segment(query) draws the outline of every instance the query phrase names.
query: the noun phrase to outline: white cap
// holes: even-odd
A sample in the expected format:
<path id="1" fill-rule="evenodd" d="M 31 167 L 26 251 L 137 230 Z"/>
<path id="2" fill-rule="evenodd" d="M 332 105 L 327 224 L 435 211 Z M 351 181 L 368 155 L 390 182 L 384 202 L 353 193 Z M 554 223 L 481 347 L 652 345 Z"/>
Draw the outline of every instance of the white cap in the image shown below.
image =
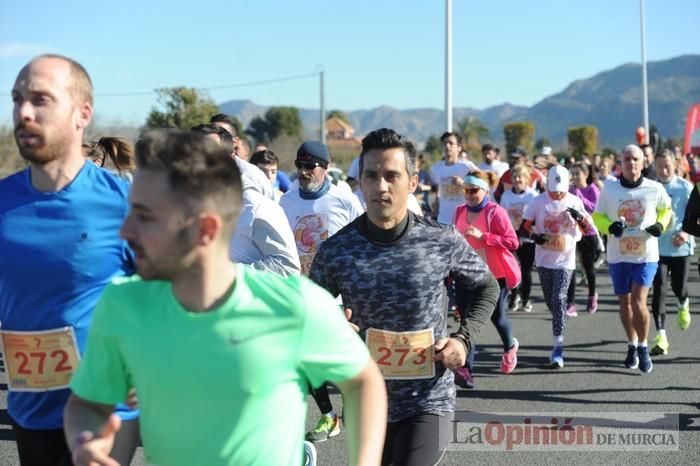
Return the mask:
<path id="1" fill-rule="evenodd" d="M 568 170 L 564 166 L 560 165 L 555 165 L 549 169 L 547 176 L 547 190 L 551 192 L 568 192 L 569 188 L 570 179 Z"/>
<path id="2" fill-rule="evenodd" d="M 540 155 L 547 156 L 551 155 L 552 153 L 552 148 L 549 146 L 544 146 L 541 148 Z"/>

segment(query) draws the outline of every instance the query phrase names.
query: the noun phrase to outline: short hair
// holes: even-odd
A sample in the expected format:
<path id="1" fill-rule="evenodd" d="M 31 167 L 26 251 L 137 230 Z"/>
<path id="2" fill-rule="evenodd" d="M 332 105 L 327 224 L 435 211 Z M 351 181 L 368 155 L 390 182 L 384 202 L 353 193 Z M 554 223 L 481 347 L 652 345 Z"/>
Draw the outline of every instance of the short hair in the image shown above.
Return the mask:
<path id="1" fill-rule="evenodd" d="M 630 153 L 636 155 L 640 156 L 638 157 L 644 158 L 645 156 L 641 147 L 637 145 L 633 144 L 628 144 L 623 150 L 621 156 L 624 156 L 625 153 Z"/>
<path id="2" fill-rule="evenodd" d="M 669 149 L 668 148 L 664 148 L 664 149 L 655 155 L 655 159 L 669 158 L 673 160 L 672 161 L 676 162 L 676 157 L 674 153 Z"/>
<path id="3" fill-rule="evenodd" d="M 240 212 L 242 203 L 242 186 L 240 169 L 223 147 L 208 139 L 200 133 L 171 129 L 149 130 L 136 142 L 135 149 L 138 169 L 166 171 L 169 184 L 177 196 L 190 208 L 199 208 L 211 205 L 216 212 L 220 214 L 225 223 L 224 231 L 227 241 L 235 226 L 235 222 Z"/>
<path id="4" fill-rule="evenodd" d="M 463 139 L 461 135 L 456 132 L 444 132 L 440 138 L 440 141 L 444 143 L 446 139 L 447 139 L 451 136 L 454 136 L 456 139 L 458 144 L 462 145 L 463 143 Z"/>
<path id="5" fill-rule="evenodd" d="M 101 137 L 100 139 L 83 145 L 85 149 L 84 155 L 94 160 L 99 159 L 103 161 L 101 167 L 110 168 L 110 164 L 120 173 L 130 173 L 134 171 L 136 167 L 134 149 L 132 145 L 124 139 L 116 137 Z"/>
<path id="6" fill-rule="evenodd" d="M 51 59 L 56 59 L 64 61 L 69 65 L 70 72 L 72 80 L 70 91 L 74 98 L 83 100 L 93 106 L 93 87 L 91 79 L 85 68 L 78 62 L 68 57 L 58 54 L 42 54 L 32 59 L 30 64 L 38 60 L 46 58 Z"/>
<path id="7" fill-rule="evenodd" d="M 229 125 L 235 132 L 237 128 L 237 122 L 233 118 L 226 114 L 222 113 L 217 113 L 219 114 L 213 115 L 210 119 L 210 124 L 219 123 L 225 123 Z M 230 136 L 236 137 L 239 135 L 233 134 Z"/>
<path id="8" fill-rule="evenodd" d="M 211 123 L 209 124 L 203 124 L 197 125 L 191 128 L 191 131 L 204 135 L 217 134 L 219 137 L 220 144 L 227 150 L 231 153 L 234 149 L 233 136 L 225 129 Z"/>
<path id="9" fill-rule="evenodd" d="M 360 177 L 361 179 L 363 168 L 364 155 L 371 150 L 378 149 L 383 150 L 399 148 L 403 150 L 407 172 L 410 177 L 416 175 L 416 152 L 414 144 L 392 129 L 386 128 L 381 128 L 368 133 L 362 141 L 362 150 L 359 163 Z"/>
<path id="10" fill-rule="evenodd" d="M 248 162 L 255 165 L 261 164 L 265 165 L 272 164 L 279 164 L 279 159 L 273 151 L 266 149 L 253 153 Z"/>
<path id="11" fill-rule="evenodd" d="M 531 170 L 529 166 L 525 164 L 517 164 L 512 168 L 510 169 L 511 175 L 511 177 L 518 175 L 522 176 L 526 179 L 529 179 L 531 176 Z"/>
<path id="12" fill-rule="evenodd" d="M 590 172 L 589 165 L 583 162 L 576 162 L 578 163 L 573 164 L 571 168 L 573 171 L 573 169 L 577 169 L 582 171 L 584 175 L 588 176 Z"/>

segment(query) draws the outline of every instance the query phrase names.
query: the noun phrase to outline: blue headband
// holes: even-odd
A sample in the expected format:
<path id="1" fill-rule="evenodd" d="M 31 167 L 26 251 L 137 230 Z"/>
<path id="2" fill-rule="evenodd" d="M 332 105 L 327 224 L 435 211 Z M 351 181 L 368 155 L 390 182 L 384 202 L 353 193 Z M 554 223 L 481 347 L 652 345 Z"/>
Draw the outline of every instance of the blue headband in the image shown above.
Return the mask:
<path id="1" fill-rule="evenodd" d="M 465 184 L 476 186 L 483 189 L 488 192 L 490 188 L 488 184 L 485 180 L 475 177 L 476 176 L 466 175 L 463 180 Z"/>

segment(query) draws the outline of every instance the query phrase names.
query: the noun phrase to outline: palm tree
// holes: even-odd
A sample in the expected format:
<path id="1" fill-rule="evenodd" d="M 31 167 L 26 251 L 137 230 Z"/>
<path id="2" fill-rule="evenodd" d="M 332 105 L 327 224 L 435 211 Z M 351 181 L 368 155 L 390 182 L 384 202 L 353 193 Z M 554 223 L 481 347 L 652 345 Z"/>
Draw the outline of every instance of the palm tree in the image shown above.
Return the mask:
<path id="1" fill-rule="evenodd" d="M 457 131 L 462 135 L 465 145 L 470 146 L 480 146 L 481 139 L 489 138 L 490 130 L 485 126 L 482 123 L 478 118 L 471 116 L 465 118 L 457 124 Z"/>

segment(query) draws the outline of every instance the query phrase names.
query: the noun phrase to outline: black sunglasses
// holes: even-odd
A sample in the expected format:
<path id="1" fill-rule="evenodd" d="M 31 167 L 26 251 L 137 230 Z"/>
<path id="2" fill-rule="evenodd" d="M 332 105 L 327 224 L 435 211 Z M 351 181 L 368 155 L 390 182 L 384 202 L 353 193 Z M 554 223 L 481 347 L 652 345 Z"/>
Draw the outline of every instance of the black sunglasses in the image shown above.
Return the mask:
<path id="1" fill-rule="evenodd" d="M 304 169 L 310 171 L 320 166 L 322 166 L 320 163 L 316 162 L 310 162 L 295 160 L 294 164 L 297 169 Z"/>

